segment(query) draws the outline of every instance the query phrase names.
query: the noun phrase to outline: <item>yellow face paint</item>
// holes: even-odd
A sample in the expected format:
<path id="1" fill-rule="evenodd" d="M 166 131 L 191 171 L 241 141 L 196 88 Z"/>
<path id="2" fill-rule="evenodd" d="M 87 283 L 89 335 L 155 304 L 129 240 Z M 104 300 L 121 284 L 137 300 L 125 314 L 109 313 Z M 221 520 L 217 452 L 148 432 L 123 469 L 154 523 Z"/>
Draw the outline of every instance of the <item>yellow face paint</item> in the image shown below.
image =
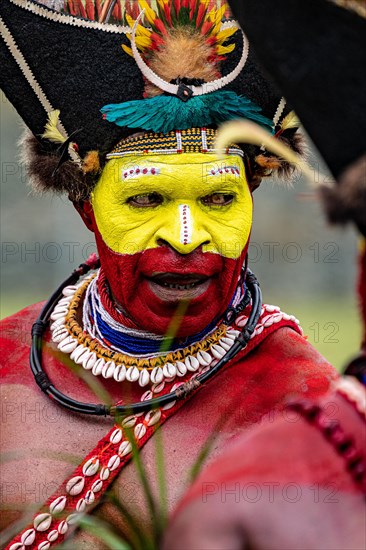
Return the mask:
<path id="1" fill-rule="evenodd" d="M 214 154 L 185 153 L 167 155 L 151 154 L 144 156 L 133 155 L 112 159 L 107 163 L 93 192 L 91 200 L 98 228 L 105 243 L 113 251 L 122 254 L 131 254 L 158 247 L 164 241 L 181 254 L 187 254 L 201 246 L 204 252 L 218 253 L 225 257 L 238 259 L 248 240 L 252 223 L 252 200 L 246 179 L 244 166 L 240 156 L 227 155 L 224 160 L 218 160 Z"/>

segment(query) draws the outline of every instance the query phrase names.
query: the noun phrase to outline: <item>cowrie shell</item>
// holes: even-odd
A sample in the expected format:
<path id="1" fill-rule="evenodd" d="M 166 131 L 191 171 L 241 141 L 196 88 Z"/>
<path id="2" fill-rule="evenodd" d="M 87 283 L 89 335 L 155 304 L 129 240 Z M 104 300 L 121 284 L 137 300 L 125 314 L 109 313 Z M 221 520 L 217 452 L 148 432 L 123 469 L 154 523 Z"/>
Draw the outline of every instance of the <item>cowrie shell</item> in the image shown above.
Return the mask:
<path id="1" fill-rule="evenodd" d="M 120 365 L 116 365 L 116 367 L 113 374 L 114 379 L 118 382 L 122 382 L 125 380 L 126 376 L 126 369 L 125 365 L 121 364 Z"/>
<path id="2" fill-rule="evenodd" d="M 75 476 L 68 481 L 66 485 L 66 492 L 72 496 L 75 496 L 81 493 L 84 487 L 85 483 L 85 478 L 82 476 Z"/>
<path id="3" fill-rule="evenodd" d="M 163 390 L 165 386 L 165 382 L 163 380 L 162 382 L 158 384 L 154 384 L 152 387 L 152 391 L 155 393 L 159 393 Z"/>
<path id="4" fill-rule="evenodd" d="M 68 529 L 68 525 L 66 521 L 64 519 L 63 522 L 62 520 L 58 526 L 58 532 L 63 535 L 66 533 Z"/>
<path id="5" fill-rule="evenodd" d="M 145 369 L 143 369 L 140 374 L 139 379 L 139 385 L 142 387 L 146 386 L 150 381 L 150 377 L 149 372 Z"/>
<path id="6" fill-rule="evenodd" d="M 91 489 L 94 493 L 97 492 L 98 492 L 102 489 L 103 483 L 103 482 L 100 478 L 99 480 L 97 480 L 92 484 Z"/>
<path id="7" fill-rule="evenodd" d="M 156 367 L 152 370 L 151 375 L 151 380 L 153 384 L 158 384 L 163 381 L 164 376 L 163 371 L 161 367 Z"/>
<path id="8" fill-rule="evenodd" d="M 279 312 L 280 310 L 280 308 L 278 306 L 265 304 L 265 310 L 270 313 Z"/>
<path id="9" fill-rule="evenodd" d="M 185 364 L 188 370 L 192 372 L 193 372 L 197 371 L 199 367 L 199 363 L 198 359 L 192 356 L 187 356 L 185 360 Z"/>
<path id="10" fill-rule="evenodd" d="M 291 318 L 291 316 L 285 313 L 283 313 L 283 319 L 286 320 L 290 320 Z"/>
<path id="11" fill-rule="evenodd" d="M 199 371 L 198 370 L 199 374 L 203 374 L 209 371 L 210 370 L 210 366 L 205 366 L 207 367 L 202 367 Z"/>
<path id="12" fill-rule="evenodd" d="M 58 309 L 56 307 L 55 309 L 51 315 L 50 318 L 53 322 L 54 321 L 61 319 L 65 319 L 66 316 L 68 312 L 68 309 L 65 307 L 63 307 Z"/>
<path id="13" fill-rule="evenodd" d="M 57 529 L 55 529 L 51 531 L 50 532 L 47 536 L 47 540 L 50 542 L 56 541 L 59 535 L 59 531 L 58 533 Z"/>
<path id="14" fill-rule="evenodd" d="M 144 424 L 140 423 L 141 424 L 137 424 L 134 429 L 134 434 L 137 440 L 138 439 L 142 439 L 146 433 L 146 427 Z"/>
<path id="15" fill-rule="evenodd" d="M 183 362 L 179 361 L 178 360 L 175 364 L 178 376 L 180 376 L 180 377 L 185 375 L 187 371 L 187 367 L 186 366 Z"/>
<path id="16" fill-rule="evenodd" d="M 64 322 L 65 321 L 61 319 L 57 319 L 57 320 L 53 322 L 50 326 L 50 330 L 53 331 L 59 327 L 61 326 L 65 326 Z"/>
<path id="17" fill-rule="evenodd" d="M 223 342 L 231 347 L 232 347 L 233 343 L 233 339 L 227 338 L 228 337 L 223 337 L 220 341 L 220 343 Z"/>
<path id="18" fill-rule="evenodd" d="M 128 441 L 123 441 L 120 446 L 119 449 L 118 454 L 122 456 L 125 456 L 129 454 L 132 450 L 132 446 L 130 442 Z"/>
<path id="19" fill-rule="evenodd" d="M 244 315 L 240 316 L 236 319 L 235 324 L 240 327 L 244 327 L 247 324 L 248 318 L 247 316 L 242 316 Z"/>
<path id="20" fill-rule="evenodd" d="M 168 410 L 173 407 L 174 407 L 175 403 L 176 405 L 176 400 L 173 401 L 168 403 L 162 407 L 162 410 L 166 411 L 167 410 Z"/>
<path id="21" fill-rule="evenodd" d="M 148 390 L 142 395 L 141 400 L 142 401 L 147 401 L 151 399 L 152 399 L 153 395 L 151 391 L 152 390 Z"/>
<path id="22" fill-rule="evenodd" d="M 267 327 L 265 328 L 269 327 L 274 324 L 274 320 L 275 319 L 271 318 L 269 319 L 265 322 L 263 323 L 264 327 Z"/>
<path id="23" fill-rule="evenodd" d="M 158 423 L 161 417 L 161 411 L 158 409 L 154 410 L 152 410 L 148 412 L 145 416 L 145 420 L 148 426 L 152 426 Z"/>
<path id="24" fill-rule="evenodd" d="M 232 346 L 233 342 L 229 340 L 230 343 L 224 342 L 222 338 L 219 342 L 219 345 L 226 351 L 230 350 Z"/>
<path id="25" fill-rule="evenodd" d="M 44 513 L 37 515 L 34 519 L 33 524 L 34 528 L 39 532 L 43 532 L 48 530 L 51 524 L 52 520 L 52 516 L 48 513 Z"/>
<path id="26" fill-rule="evenodd" d="M 57 498 L 50 504 L 49 509 L 49 510 L 51 514 L 56 514 L 61 512 L 64 510 L 66 503 L 66 496 L 61 496 Z"/>
<path id="27" fill-rule="evenodd" d="M 199 351 L 197 355 L 197 359 L 202 366 L 206 366 L 210 365 L 212 361 L 212 357 L 208 352 L 204 351 Z"/>
<path id="28" fill-rule="evenodd" d="M 52 341 L 55 343 L 59 343 L 65 339 L 69 334 L 69 333 L 65 327 L 64 325 L 61 325 L 55 329 L 52 334 Z"/>
<path id="29" fill-rule="evenodd" d="M 133 415 L 126 417 L 122 422 L 122 426 L 125 427 L 129 428 L 133 427 L 136 423 L 136 417 Z"/>
<path id="30" fill-rule="evenodd" d="M 176 368 L 173 364 L 169 363 L 166 363 L 163 368 L 163 375 L 167 378 L 173 378 L 175 377 L 177 373 L 177 369 Z"/>
<path id="31" fill-rule="evenodd" d="M 73 297 L 71 296 L 66 296 L 60 300 L 57 305 L 60 306 L 68 306 L 72 300 Z"/>
<path id="32" fill-rule="evenodd" d="M 107 468 L 108 467 L 110 471 L 112 471 L 118 468 L 120 464 L 120 458 L 118 455 L 114 455 L 109 459 Z"/>
<path id="33" fill-rule="evenodd" d="M 211 346 L 211 351 L 214 357 L 218 359 L 221 359 L 226 353 L 225 349 L 220 346 L 216 344 L 215 344 Z"/>
<path id="34" fill-rule="evenodd" d="M 239 336 L 240 332 L 240 331 L 232 329 L 233 328 L 229 327 L 226 332 L 226 337 L 230 338 L 235 339 Z"/>
<path id="35" fill-rule="evenodd" d="M 87 505 L 88 505 L 92 504 L 95 500 L 95 496 L 93 491 L 92 490 L 88 490 L 84 498 Z"/>
<path id="36" fill-rule="evenodd" d="M 37 550 L 47 550 L 49 549 L 51 545 L 49 541 L 44 541 L 40 543 L 37 548 L 39 549 Z"/>
<path id="37" fill-rule="evenodd" d="M 60 312 L 67 314 L 68 312 L 68 306 L 65 304 L 57 304 L 54 309 L 53 311 L 56 313 L 62 313 Z"/>
<path id="38" fill-rule="evenodd" d="M 77 503 L 75 508 L 77 512 L 81 512 L 85 511 L 86 507 L 86 503 L 84 499 L 85 498 L 81 498 Z"/>
<path id="39" fill-rule="evenodd" d="M 266 315 L 260 319 L 260 322 L 263 324 L 269 320 L 272 319 L 272 315 Z"/>
<path id="40" fill-rule="evenodd" d="M 82 470 L 84 475 L 90 477 L 88 476 L 92 476 L 96 474 L 99 468 L 99 459 L 96 457 L 92 457 L 84 464 Z"/>
<path id="41" fill-rule="evenodd" d="M 128 368 L 126 374 L 126 379 L 130 382 L 134 382 L 138 380 L 140 375 L 140 373 L 137 367 L 132 367 L 132 366 Z"/>
<path id="42" fill-rule="evenodd" d="M 122 437 L 122 431 L 119 427 L 112 432 L 112 433 L 110 437 L 110 442 L 113 444 L 117 444 L 121 441 Z"/>
<path id="43" fill-rule="evenodd" d="M 82 365 L 84 369 L 89 370 L 91 370 L 96 362 L 97 360 L 97 356 L 95 352 L 89 352 L 88 350 L 88 354 L 83 355 Z"/>
<path id="44" fill-rule="evenodd" d="M 88 351 L 82 344 L 80 344 L 74 349 L 70 356 L 70 359 L 77 363 L 81 355 Z"/>
<path id="45" fill-rule="evenodd" d="M 103 358 L 99 358 L 95 363 L 92 369 L 92 373 L 96 376 L 99 376 L 102 372 L 103 369 L 105 365 L 105 361 Z"/>
<path id="46" fill-rule="evenodd" d="M 9 550 L 25 550 L 25 548 L 22 542 L 18 542 L 16 543 L 15 543 L 11 546 Z"/>
<path id="47" fill-rule="evenodd" d="M 113 377 L 116 366 L 114 362 L 112 361 L 108 361 L 104 366 L 102 370 L 102 376 L 106 379 L 112 378 Z"/>
<path id="48" fill-rule="evenodd" d="M 257 326 L 256 331 L 255 331 L 257 335 L 258 335 L 262 333 L 264 329 L 263 325 L 259 325 L 261 326 Z"/>
<path id="49" fill-rule="evenodd" d="M 69 335 L 63 340 L 57 346 L 59 350 L 65 353 L 70 353 L 77 347 L 78 343 L 73 337 Z"/>
<path id="50" fill-rule="evenodd" d="M 273 318 L 274 323 L 280 322 L 282 320 L 283 316 L 281 313 L 280 314 L 274 315 Z"/>
<path id="51" fill-rule="evenodd" d="M 66 286 L 62 291 L 62 293 L 65 297 L 72 296 L 73 296 L 77 290 L 77 286 L 73 285 L 68 285 L 70 286 Z"/>
<path id="52" fill-rule="evenodd" d="M 27 530 L 22 534 L 21 539 L 22 544 L 26 545 L 24 546 L 28 546 L 30 545 L 34 542 L 36 534 L 36 533 L 35 529 L 32 528 Z"/>
<path id="53" fill-rule="evenodd" d="M 110 474 L 110 471 L 107 467 L 103 467 L 99 475 L 100 479 L 104 481 L 108 479 Z"/>

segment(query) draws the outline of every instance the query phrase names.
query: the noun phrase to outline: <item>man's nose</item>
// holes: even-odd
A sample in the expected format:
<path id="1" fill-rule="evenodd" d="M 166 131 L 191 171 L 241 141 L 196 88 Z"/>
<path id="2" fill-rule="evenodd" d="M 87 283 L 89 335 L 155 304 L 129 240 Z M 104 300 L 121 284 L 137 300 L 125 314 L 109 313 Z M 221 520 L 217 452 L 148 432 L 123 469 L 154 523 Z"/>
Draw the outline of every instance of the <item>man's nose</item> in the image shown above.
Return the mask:
<path id="1" fill-rule="evenodd" d="M 202 215 L 200 216 L 196 209 L 188 204 L 179 204 L 166 218 L 161 225 L 155 236 L 156 242 L 159 245 L 166 244 L 181 254 L 189 254 L 201 246 L 210 244 L 212 239 L 211 236 L 200 219 Z"/>

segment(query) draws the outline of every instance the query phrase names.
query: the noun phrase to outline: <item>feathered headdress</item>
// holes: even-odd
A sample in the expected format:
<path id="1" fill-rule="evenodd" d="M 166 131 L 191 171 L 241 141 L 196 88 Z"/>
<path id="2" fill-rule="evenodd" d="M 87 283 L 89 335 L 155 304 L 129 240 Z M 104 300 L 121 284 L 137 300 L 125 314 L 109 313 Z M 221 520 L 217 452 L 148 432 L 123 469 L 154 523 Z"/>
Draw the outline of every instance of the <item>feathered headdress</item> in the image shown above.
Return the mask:
<path id="1" fill-rule="evenodd" d="M 227 5 L 207 0 L 159 0 L 153 4 L 143 0 L 139 3 L 105 0 L 66 0 L 61 13 L 31 0 L 2 0 L 0 4 L 1 30 L 2 41 L 0 46 L 1 66 L 0 79 L 2 88 L 34 135 L 24 140 L 25 162 L 37 188 L 68 192 L 71 199 L 77 200 L 88 196 L 104 163 L 106 154 L 121 140 L 137 131 L 167 132 L 195 127 L 215 127 L 224 121 L 239 117 L 253 120 L 282 139 L 292 139 L 295 129 L 283 126 L 283 120 L 289 110 L 259 69 L 246 38 L 236 22 L 229 17 Z M 269 166 L 263 167 L 262 151 L 259 157 L 262 172 L 267 174 Z M 258 151 L 254 151 L 252 157 L 258 157 Z"/>

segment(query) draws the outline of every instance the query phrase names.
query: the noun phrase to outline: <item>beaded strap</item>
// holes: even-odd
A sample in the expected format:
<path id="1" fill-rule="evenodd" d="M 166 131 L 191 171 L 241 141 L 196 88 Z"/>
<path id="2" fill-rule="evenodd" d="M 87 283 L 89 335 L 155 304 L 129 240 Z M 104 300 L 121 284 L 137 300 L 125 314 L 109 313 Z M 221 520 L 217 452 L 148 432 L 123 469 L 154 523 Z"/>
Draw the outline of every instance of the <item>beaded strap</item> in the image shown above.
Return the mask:
<path id="1" fill-rule="evenodd" d="M 137 449 L 141 449 L 158 427 L 180 409 L 184 403 L 200 390 L 202 386 L 194 383 L 197 376 L 207 371 L 211 366 L 200 366 L 199 370 L 191 375 L 190 379 L 196 390 L 187 397 L 147 413 L 142 413 L 124 418 L 120 425 L 116 424 L 87 456 L 34 517 L 33 522 L 11 541 L 5 550 L 46 550 L 61 543 L 64 539 L 75 527 L 81 515 L 92 510 L 96 505 L 109 486 L 132 457 L 132 445 L 125 432 L 126 428 L 131 429 Z M 275 322 L 279 309 L 274 306 L 267 306 L 275 309 L 270 315 L 267 314 L 257 326 L 255 333 L 245 349 L 240 352 L 235 360 L 239 361 L 261 343 L 269 334 L 282 327 L 288 326 L 301 334 L 301 330 L 294 320 L 282 318 Z M 148 400 L 160 394 L 166 394 L 183 386 L 183 382 L 162 382 L 154 385 L 142 395 L 141 401 Z M 237 319 L 237 329 L 246 323 L 247 318 L 242 316 Z M 222 369 L 227 370 L 232 363 L 231 362 Z"/>
<path id="2" fill-rule="evenodd" d="M 339 420 L 330 419 L 325 409 L 321 406 L 309 400 L 301 400 L 289 404 L 288 408 L 298 413 L 310 424 L 317 428 L 339 456 L 343 458 L 347 471 L 357 486 L 361 489 L 362 493 L 366 495 L 366 458 L 363 452 L 359 450 L 353 436 L 348 434 L 344 429 Z"/>

